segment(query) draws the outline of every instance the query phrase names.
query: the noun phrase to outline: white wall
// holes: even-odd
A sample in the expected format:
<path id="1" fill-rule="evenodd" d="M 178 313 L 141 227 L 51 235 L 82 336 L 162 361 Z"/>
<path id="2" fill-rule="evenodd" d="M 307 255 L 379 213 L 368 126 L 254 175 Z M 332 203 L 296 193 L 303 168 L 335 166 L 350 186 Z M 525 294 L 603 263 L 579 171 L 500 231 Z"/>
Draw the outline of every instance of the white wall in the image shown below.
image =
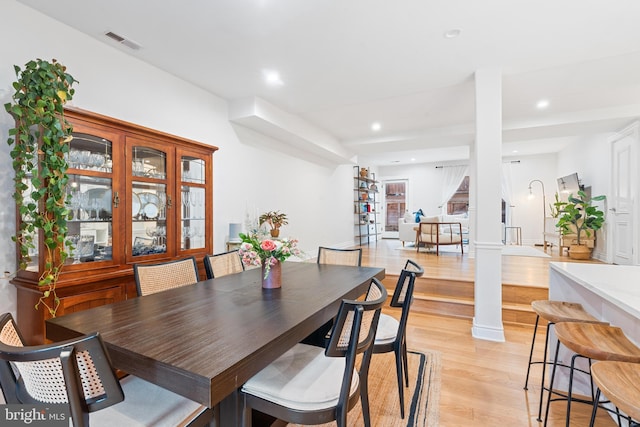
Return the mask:
<path id="1" fill-rule="evenodd" d="M 544 225 L 542 187 L 539 182 L 532 182 L 533 197 L 529 198 L 529 184 L 533 179 L 543 182 L 546 201 L 544 208 L 549 216 L 549 204 L 554 202 L 554 195 L 557 190 L 557 154 L 546 154 L 544 155 L 524 156 L 505 158 L 505 167 L 510 171 L 512 196 L 511 205 L 511 220 L 510 225 L 521 227 L 523 245 L 543 244 L 542 234 Z M 512 163 L 511 160 L 518 160 L 520 163 Z"/>
<path id="2" fill-rule="evenodd" d="M 442 193 L 443 173 L 443 169 L 436 168 L 436 166 L 451 164 L 447 162 L 437 162 L 435 163 L 427 163 L 391 166 L 380 166 L 378 176 L 379 180 L 405 179 L 409 181 L 406 207 L 408 211 L 412 213 L 419 209 L 423 210 L 425 216 L 432 216 L 439 215 L 441 211 L 440 205 Z M 458 161 L 454 164 L 464 164 L 465 162 Z"/>
<path id="3" fill-rule="evenodd" d="M 265 210 L 280 210 L 288 214 L 290 225 L 283 228 L 282 234 L 299 238 L 301 248 L 311 256 L 315 255 L 318 245 L 345 245 L 353 242 L 352 217 L 352 169 L 350 165 L 326 168 L 285 155 L 254 148 L 242 143 L 228 122 L 227 101 L 129 56 L 118 49 L 97 41 L 13 1 L 2 1 L 0 11 L 5 18 L 0 29 L 0 38 L 5 41 L 0 45 L 0 103 L 9 102 L 15 77 L 13 65 L 23 66 L 29 59 L 58 59 L 78 81 L 72 105 L 77 107 L 220 147 L 214 156 L 214 252 L 224 251 L 229 222 L 243 222 L 246 208 Z M 15 251 L 11 236 L 14 232 L 15 208 L 9 189 L 13 187 L 9 149 L 6 142 L 11 119 L 2 109 L 0 113 L 0 170 L 6 171 L 0 177 L 0 185 L 7 190 L 0 194 L 0 271 L 16 271 Z M 0 279 L 0 311 L 13 311 L 15 296 L 13 287 Z"/>
<path id="4" fill-rule="evenodd" d="M 558 176 L 563 176 L 577 172 L 581 184 L 587 187 L 591 187 L 591 196 L 604 195 L 609 196 L 611 177 L 611 157 L 609 140 L 615 133 L 603 133 L 582 138 L 569 145 L 558 154 Z M 597 232 L 596 246 L 593 252 L 594 257 L 603 261 L 607 259 L 607 245 L 608 225 L 605 221 L 603 228 Z M 608 213 L 605 201 L 605 218 Z"/>

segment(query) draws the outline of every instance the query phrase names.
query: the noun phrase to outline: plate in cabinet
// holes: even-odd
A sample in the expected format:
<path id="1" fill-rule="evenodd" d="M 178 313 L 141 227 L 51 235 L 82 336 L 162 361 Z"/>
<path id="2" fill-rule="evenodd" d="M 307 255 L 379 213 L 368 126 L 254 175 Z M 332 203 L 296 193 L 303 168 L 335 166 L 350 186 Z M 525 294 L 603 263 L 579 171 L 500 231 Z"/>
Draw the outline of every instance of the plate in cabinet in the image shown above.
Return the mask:
<path id="1" fill-rule="evenodd" d="M 141 202 L 139 197 L 136 193 L 132 192 L 132 198 L 131 202 L 132 210 L 132 217 L 136 217 L 140 213 L 141 205 L 142 207 Z"/>

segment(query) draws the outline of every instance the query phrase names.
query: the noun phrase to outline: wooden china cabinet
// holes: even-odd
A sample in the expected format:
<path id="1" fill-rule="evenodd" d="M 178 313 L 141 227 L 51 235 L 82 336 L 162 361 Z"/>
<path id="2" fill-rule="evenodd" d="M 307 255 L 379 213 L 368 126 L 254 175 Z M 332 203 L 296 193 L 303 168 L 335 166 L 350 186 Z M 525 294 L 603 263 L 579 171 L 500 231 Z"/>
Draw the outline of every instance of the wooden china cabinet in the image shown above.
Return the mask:
<path id="1" fill-rule="evenodd" d="M 72 216 L 68 223 L 68 237 L 75 246 L 62 271 L 55 290 L 62 301 L 55 315 L 60 316 L 137 296 L 132 266 L 136 263 L 153 263 L 193 256 L 198 260 L 201 277 L 205 277 L 202 258 L 213 250 L 213 154 L 218 148 L 79 109 L 68 109 L 64 112 L 74 129 L 68 157 L 70 181 L 67 190 L 71 197 Z M 29 344 L 39 344 L 45 341 L 44 321 L 50 316 L 46 309 L 34 307 L 42 293 L 37 284 L 43 265 L 43 243 L 42 239 L 32 252 L 29 268 L 19 271 L 12 283 L 17 287 L 18 323 Z"/>

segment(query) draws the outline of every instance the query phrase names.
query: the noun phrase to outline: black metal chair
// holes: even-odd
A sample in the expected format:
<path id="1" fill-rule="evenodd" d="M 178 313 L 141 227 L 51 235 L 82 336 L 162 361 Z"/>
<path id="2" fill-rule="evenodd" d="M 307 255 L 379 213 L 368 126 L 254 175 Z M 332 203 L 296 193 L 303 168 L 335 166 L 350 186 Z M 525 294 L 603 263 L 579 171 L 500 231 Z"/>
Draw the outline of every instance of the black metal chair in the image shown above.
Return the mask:
<path id="1" fill-rule="evenodd" d="M 155 293 L 178 287 L 195 284 L 199 281 L 198 269 L 195 257 L 189 257 L 185 259 L 154 264 L 134 264 L 134 272 L 137 291 L 139 296 L 149 295 Z"/>
<path id="2" fill-rule="evenodd" d="M 239 273 L 244 271 L 244 266 L 239 255 L 239 250 L 236 250 L 226 252 L 212 255 L 206 255 L 203 260 L 205 268 L 207 279 L 212 279 L 215 277 L 220 277 L 231 274 Z"/>
<path id="3" fill-rule="evenodd" d="M 387 293 L 383 285 L 374 277 L 364 301 L 343 300 L 334 323 L 331 336 L 325 349 L 305 344 L 298 344 L 247 381 L 241 389 L 243 404 L 243 425 L 247 427 L 251 425 L 252 408 L 290 423 L 319 424 L 336 420 L 338 427 L 345 426 L 348 412 L 360 398 L 365 426 L 370 427 L 368 392 L 368 372 L 376 330 L 382 305 L 386 301 Z M 363 354 L 359 369 L 356 369 L 356 355 Z"/>
<path id="4" fill-rule="evenodd" d="M 383 353 L 394 352 L 395 356 L 399 397 L 400 401 L 401 417 L 404 418 L 404 392 L 402 376 L 404 371 L 405 386 L 408 387 L 409 383 L 408 372 L 408 364 L 406 340 L 406 328 L 413 296 L 416 277 L 421 277 L 424 273 L 424 269 L 412 260 L 408 260 L 401 272 L 390 303 L 390 307 L 401 308 L 400 320 L 386 314 L 381 314 L 373 348 L 373 353 Z"/>
<path id="5" fill-rule="evenodd" d="M 24 346 L 21 336 L 11 315 L 8 313 L 0 316 L 0 383 L 7 403 L 24 404 L 48 404 L 59 403 L 68 404 L 73 427 L 94 426 L 144 426 L 207 425 L 213 416 L 213 410 L 134 376 L 127 376 L 123 381 L 118 380 L 100 335 L 96 333 L 61 342 L 36 346 Z"/>
<path id="6" fill-rule="evenodd" d="M 362 248 L 348 249 L 340 249 L 324 247 L 319 247 L 318 252 L 317 263 L 320 264 L 345 265 L 354 266 L 361 266 L 362 256 Z"/>

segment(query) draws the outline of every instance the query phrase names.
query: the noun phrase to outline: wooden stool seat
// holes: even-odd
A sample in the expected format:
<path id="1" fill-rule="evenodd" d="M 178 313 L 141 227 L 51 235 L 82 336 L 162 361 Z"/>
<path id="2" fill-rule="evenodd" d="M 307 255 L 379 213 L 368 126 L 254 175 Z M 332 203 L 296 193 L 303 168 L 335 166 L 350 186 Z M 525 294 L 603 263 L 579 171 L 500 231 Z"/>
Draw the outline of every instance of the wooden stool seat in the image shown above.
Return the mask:
<path id="1" fill-rule="evenodd" d="M 612 361 L 601 361 L 593 364 L 591 368 L 592 377 L 597 386 L 612 403 L 626 414 L 635 420 L 640 420 L 640 364 L 635 363 Z M 594 412 L 598 407 L 594 405 Z"/>
<path id="2" fill-rule="evenodd" d="M 607 325 L 586 323 L 566 322 L 555 324 L 555 330 L 558 340 L 569 349 L 575 353 L 588 358 L 601 361 L 605 360 L 630 362 L 635 363 L 640 363 L 640 349 L 626 337 L 621 328 Z"/>
<path id="3" fill-rule="evenodd" d="M 546 427 L 552 393 L 561 394 L 557 392 L 552 392 L 558 359 L 560 344 L 575 353 L 571 359 L 568 389 L 567 395 L 562 398 L 567 400 L 566 426 L 570 425 L 571 402 L 575 401 L 598 406 L 600 392 L 594 395 L 592 386 L 591 401 L 572 397 L 572 387 L 574 374 L 576 370 L 590 375 L 592 382 L 591 360 L 640 363 L 640 348 L 628 339 L 621 328 L 603 324 L 574 322 L 560 322 L 555 325 L 555 332 L 558 339 L 550 382 L 544 426 Z M 589 359 L 589 370 L 581 370 L 575 367 L 575 359 L 578 357 Z"/>
<path id="4" fill-rule="evenodd" d="M 552 363 L 547 360 L 548 350 L 549 333 L 553 325 L 560 322 L 577 322 L 598 323 L 608 325 L 608 322 L 602 322 L 585 311 L 581 304 L 563 301 L 543 300 L 536 300 L 531 303 L 531 307 L 537 313 L 531 345 L 529 360 L 524 389 L 528 391 L 528 383 L 531 365 L 536 364 L 542 364 L 542 370 L 540 392 L 540 396 L 537 421 L 542 421 L 542 404 L 545 390 L 546 390 L 544 383 L 545 379 L 546 365 Z M 545 337 L 545 341 L 543 357 L 542 361 L 533 361 L 533 355 L 538 325 L 540 317 L 548 322 Z"/>
<path id="5" fill-rule="evenodd" d="M 602 322 L 584 310 L 581 304 L 561 301 L 541 300 L 531 302 L 532 309 L 537 313 L 537 315 L 551 323 L 568 322 L 577 322 L 596 323 L 609 324 L 606 322 Z"/>

